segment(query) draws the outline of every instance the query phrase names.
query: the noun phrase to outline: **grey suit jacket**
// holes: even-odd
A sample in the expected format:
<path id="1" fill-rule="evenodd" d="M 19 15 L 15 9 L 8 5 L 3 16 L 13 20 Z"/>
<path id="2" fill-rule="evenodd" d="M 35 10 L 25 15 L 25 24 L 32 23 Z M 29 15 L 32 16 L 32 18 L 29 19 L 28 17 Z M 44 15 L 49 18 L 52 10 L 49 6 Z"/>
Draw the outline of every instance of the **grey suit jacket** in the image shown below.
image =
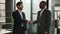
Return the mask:
<path id="1" fill-rule="evenodd" d="M 49 29 L 51 21 L 51 12 L 49 10 L 45 9 L 42 14 L 40 18 L 40 13 L 41 11 L 38 12 L 37 19 L 38 20 L 34 21 L 34 23 L 38 23 L 37 30 L 37 34 L 39 32 L 43 33 L 44 31 L 49 32 Z"/>

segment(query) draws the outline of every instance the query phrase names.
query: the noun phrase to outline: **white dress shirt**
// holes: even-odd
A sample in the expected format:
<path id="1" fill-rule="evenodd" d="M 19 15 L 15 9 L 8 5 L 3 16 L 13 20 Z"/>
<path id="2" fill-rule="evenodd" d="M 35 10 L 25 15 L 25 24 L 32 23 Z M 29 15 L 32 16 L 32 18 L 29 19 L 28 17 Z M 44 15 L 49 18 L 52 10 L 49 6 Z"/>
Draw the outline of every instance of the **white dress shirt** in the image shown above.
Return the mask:
<path id="1" fill-rule="evenodd" d="M 22 19 L 23 19 L 22 10 L 18 10 L 19 14 L 20 14 Z M 22 27 L 24 26 L 22 22 L 21 28 Z"/>
<path id="2" fill-rule="evenodd" d="M 18 10 L 19 14 L 20 14 L 22 19 L 23 19 L 22 10 Z"/>
<path id="3" fill-rule="evenodd" d="M 42 15 L 44 10 L 45 10 L 45 7 L 44 9 L 42 9 L 40 13 L 40 18 L 41 16 Z"/>

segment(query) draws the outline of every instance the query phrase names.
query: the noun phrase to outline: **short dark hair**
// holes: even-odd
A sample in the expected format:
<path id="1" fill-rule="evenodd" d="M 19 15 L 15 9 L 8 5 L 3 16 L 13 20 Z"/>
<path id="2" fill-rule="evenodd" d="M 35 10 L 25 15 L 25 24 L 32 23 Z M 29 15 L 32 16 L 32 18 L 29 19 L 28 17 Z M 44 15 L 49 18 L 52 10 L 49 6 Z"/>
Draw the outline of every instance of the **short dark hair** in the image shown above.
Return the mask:
<path id="1" fill-rule="evenodd" d="M 41 1 L 40 4 L 43 3 L 45 3 L 47 6 L 47 2 L 43 1 Z"/>
<path id="2" fill-rule="evenodd" d="M 17 2 L 16 6 L 18 7 L 19 5 L 23 3 L 24 2 Z"/>

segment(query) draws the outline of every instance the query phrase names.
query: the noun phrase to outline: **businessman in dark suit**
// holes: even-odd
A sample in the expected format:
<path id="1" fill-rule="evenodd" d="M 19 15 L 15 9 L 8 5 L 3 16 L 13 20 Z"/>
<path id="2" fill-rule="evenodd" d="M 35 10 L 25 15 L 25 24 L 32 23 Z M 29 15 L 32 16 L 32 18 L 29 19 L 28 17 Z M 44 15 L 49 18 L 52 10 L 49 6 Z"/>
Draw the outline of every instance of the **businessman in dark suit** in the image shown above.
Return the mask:
<path id="1" fill-rule="evenodd" d="M 49 29 L 51 21 L 51 13 L 47 8 L 46 10 L 47 3 L 45 1 L 41 1 L 39 5 L 39 6 L 41 9 L 42 10 L 38 11 L 38 14 L 36 22 L 35 20 L 34 23 L 38 23 L 37 30 L 37 34 L 48 34 L 49 33 Z"/>
<path id="2" fill-rule="evenodd" d="M 13 33 L 14 34 L 25 34 L 25 31 L 27 34 L 26 29 L 26 23 L 31 21 L 26 20 L 25 15 L 25 14 L 26 13 L 22 12 L 23 8 L 23 2 L 19 2 L 15 5 L 17 5 L 17 10 L 12 13 L 13 18 L 14 20 Z"/>

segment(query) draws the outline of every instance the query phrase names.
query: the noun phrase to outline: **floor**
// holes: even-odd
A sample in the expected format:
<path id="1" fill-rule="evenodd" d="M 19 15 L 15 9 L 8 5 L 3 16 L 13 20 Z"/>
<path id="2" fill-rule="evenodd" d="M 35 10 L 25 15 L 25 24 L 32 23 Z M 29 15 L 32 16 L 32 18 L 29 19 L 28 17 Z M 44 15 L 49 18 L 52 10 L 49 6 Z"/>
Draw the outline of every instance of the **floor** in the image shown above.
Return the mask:
<path id="1" fill-rule="evenodd" d="M 13 34 L 11 33 L 12 31 L 4 29 L 1 29 L 0 34 Z M 54 34 L 57 34 L 57 29 L 55 27 Z M 35 33 L 29 32 L 29 34 L 37 34 Z"/>
<path id="2" fill-rule="evenodd" d="M 5 34 L 13 32 L 12 31 L 4 29 L 1 29 L 0 34 Z"/>
<path id="3" fill-rule="evenodd" d="M 27 29 L 30 29 L 28 34 L 38 34 L 36 32 L 37 28 L 36 23 L 35 25 L 31 25 L 34 27 L 29 26 L 30 27 L 32 27 Z M 12 33 L 11 29 L 1 29 L 0 32 L 0 34 L 12 34 Z M 50 30 L 49 34 L 53 34 L 57 34 L 57 28 L 54 28 L 54 27 L 51 23 Z M 55 33 L 53 33 L 53 32 L 54 32 Z M 27 27 L 28 27 L 28 26 L 27 26 Z"/>

